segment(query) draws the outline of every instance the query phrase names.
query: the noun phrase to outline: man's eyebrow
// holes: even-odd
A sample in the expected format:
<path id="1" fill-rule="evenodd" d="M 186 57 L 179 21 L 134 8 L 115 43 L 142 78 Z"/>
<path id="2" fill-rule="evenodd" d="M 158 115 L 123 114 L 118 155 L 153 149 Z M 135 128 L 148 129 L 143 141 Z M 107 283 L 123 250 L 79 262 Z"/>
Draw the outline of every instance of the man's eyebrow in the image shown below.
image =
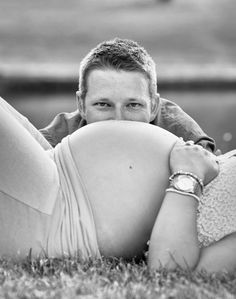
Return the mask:
<path id="1" fill-rule="evenodd" d="M 146 101 L 142 98 L 138 97 L 134 98 L 129 98 L 127 99 L 131 102 L 136 101 L 144 102 Z"/>
<path id="2" fill-rule="evenodd" d="M 105 97 L 96 97 L 98 98 L 94 98 L 93 101 L 110 101 L 110 99 Z"/>

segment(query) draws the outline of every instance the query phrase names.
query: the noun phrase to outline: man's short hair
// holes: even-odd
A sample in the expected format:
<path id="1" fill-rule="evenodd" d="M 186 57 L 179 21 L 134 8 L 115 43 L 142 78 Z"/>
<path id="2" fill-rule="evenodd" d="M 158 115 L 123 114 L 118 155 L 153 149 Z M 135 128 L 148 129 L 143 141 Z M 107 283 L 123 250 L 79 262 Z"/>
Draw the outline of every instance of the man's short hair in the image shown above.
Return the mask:
<path id="1" fill-rule="evenodd" d="M 153 98 L 157 90 L 156 65 L 152 58 L 143 47 L 141 47 L 138 43 L 131 40 L 125 39 L 115 38 L 115 39 L 103 42 L 99 44 L 87 54 L 81 62 L 80 66 L 79 79 L 79 88 L 80 94 L 82 99 L 85 99 L 87 91 L 87 79 L 89 74 L 92 70 L 109 69 L 128 71 L 135 71 L 143 73 L 147 78 L 149 82 L 149 88 L 150 96 Z"/>

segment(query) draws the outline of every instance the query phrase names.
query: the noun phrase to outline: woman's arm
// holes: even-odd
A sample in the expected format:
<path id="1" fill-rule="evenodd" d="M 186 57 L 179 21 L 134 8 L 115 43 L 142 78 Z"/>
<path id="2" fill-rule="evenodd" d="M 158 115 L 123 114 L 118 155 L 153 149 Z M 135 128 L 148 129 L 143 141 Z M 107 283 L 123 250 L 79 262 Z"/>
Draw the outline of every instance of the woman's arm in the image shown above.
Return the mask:
<path id="1" fill-rule="evenodd" d="M 173 269 L 179 266 L 192 269 L 197 265 L 199 259 L 200 251 L 198 244 L 196 224 L 197 210 L 197 196 L 196 198 L 190 194 L 181 194 L 173 192 L 166 192 L 162 206 L 154 225 L 150 240 L 149 257 L 148 263 L 150 268 L 157 269 L 164 267 L 169 269 Z M 180 142 L 174 146 L 170 156 L 170 169 L 172 174 L 179 171 L 190 172 L 194 174 L 206 183 L 210 182 L 218 173 L 218 166 L 215 160 L 215 156 L 202 148 L 201 146 L 193 145 L 186 145 Z"/>
<path id="2" fill-rule="evenodd" d="M 150 241 L 149 254 L 149 258 L 148 262 L 150 268 L 158 269 L 162 267 L 165 267 L 169 269 L 174 269 L 178 265 L 184 268 L 188 267 L 190 268 L 194 268 L 198 261 L 199 257 L 199 251 L 196 227 L 196 215 L 197 203 L 193 197 L 167 192 L 160 211 L 154 226 L 153 229 Z"/>
<path id="3" fill-rule="evenodd" d="M 40 132 L 40 131 L 36 129 L 33 125 L 26 117 L 21 114 L 3 99 L 0 96 L 0 104 L 1 108 L 5 110 L 8 113 L 24 127 L 31 135 L 42 147 L 45 151 L 46 150 L 52 149 L 52 147 L 48 141 L 44 137 Z"/>
<path id="4" fill-rule="evenodd" d="M 59 186 L 59 180 L 56 165 L 32 133 L 32 132 L 25 127 L 19 119 L 24 117 L 16 111 L 8 104 L 4 100 L 0 98 L 0 138 L 1 142 L 0 151 L 0 163 L 1 167 L 0 176 L 0 191 L 8 196 L 18 200 L 23 203 L 44 213 L 51 214 L 52 212 L 57 195 Z"/>

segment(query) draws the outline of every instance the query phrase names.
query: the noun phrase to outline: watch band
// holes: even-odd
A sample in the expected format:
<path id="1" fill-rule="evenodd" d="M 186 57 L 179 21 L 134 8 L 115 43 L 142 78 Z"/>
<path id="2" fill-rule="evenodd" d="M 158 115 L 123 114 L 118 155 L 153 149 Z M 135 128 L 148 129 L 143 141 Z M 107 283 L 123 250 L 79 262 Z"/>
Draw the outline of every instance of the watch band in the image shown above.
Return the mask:
<path id="1" fill-rule="evenodd" d="M 192 186 L 187 188 L 185 188 L 181 186 L 179 186 L 179 184 L 175 182 L 175 179 L 173 179 L 170 183 L 169 188 L 171 188 L 178 191 L 183 192 L 186 194 L 192 194 L 198 196 L 196 197 L 200 197 L 202 195 L 202 191 L 200 185 L 195 181 L 194 181 Z M 177 177 L 176 178 L 177 180 Z"/>
<path id="2" fill-rule="evenodd" d="M 201 192 L 203 193 L 204 185 L 202 179 L 200 178 L 196 175 L 190 172 L 186 172 L 181 170 L 180 171 L 174 172 L 169 178 L 170 183 L 172 180 L 173 182 L 173 179 L 177 176 L 182 175 L 186 175 L 191 177 L 197 181 L 201 188 Z"/>

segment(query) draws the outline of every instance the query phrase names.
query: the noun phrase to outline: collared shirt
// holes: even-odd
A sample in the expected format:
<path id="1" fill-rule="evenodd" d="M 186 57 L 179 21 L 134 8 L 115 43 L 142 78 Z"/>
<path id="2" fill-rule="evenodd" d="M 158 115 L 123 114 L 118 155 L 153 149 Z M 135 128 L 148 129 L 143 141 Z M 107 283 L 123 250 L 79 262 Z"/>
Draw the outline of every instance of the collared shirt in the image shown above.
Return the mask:
<path id="1" fill-rule="evenodd" d="M 210 151 L 214 152 L 216 148 L 214 139 L 213 139 L 206 134 L 196 122 L 175 103 L 166 99 L 160 98 L 159 109 L 156 118 L 150 123 L 163 128 L 174 134 L 179 137 L 182 137 L 185 141 L 189 140 L 193 140 L 195 144 L 199 144 Z M 57 115 L 50 124 L 46 127 L 40 130 L 40 131 L 53 147 L 60 143 L 63 138 L 79 129 L 87 124 L 85 120 L 81 116 L 77 110 L 76 111 L 69 113 L 64 112 Z"/>

